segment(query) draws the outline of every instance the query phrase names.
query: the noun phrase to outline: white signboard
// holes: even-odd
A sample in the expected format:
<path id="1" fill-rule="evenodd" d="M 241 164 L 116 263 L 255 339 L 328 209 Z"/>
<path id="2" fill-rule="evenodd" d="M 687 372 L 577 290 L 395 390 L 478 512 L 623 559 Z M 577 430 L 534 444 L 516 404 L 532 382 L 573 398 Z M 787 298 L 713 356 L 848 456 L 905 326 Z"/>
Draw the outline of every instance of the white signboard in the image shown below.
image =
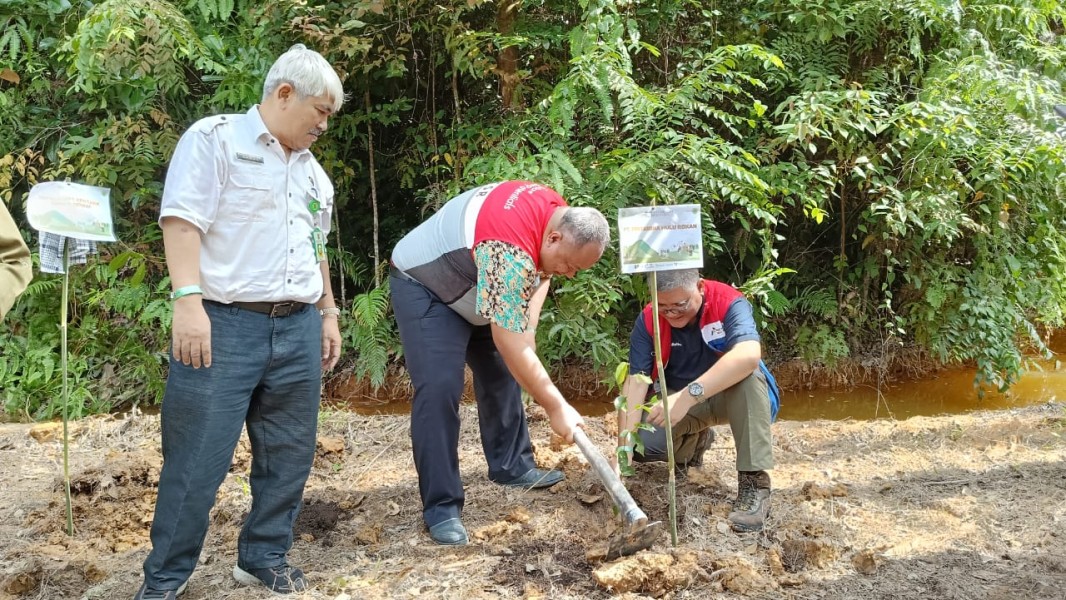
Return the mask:
<path id="1" fill-rule="evenodd" d="M 695 204 L 623 208 L 619 210 L 619 230 L 620 252 L 623 273 L 639 273 L 692 268 L 703 269 L 703 257 L 700 206 Z"/>
<path id="2" fill-rule="evenodd" d="M 30 225 L 39 231 L 79 239 L 97 241 L 115 241 L 109 201 L 110 189 L 68 182 L 42 182 L 32 187 L 29 193 L 26 210 Z"/>

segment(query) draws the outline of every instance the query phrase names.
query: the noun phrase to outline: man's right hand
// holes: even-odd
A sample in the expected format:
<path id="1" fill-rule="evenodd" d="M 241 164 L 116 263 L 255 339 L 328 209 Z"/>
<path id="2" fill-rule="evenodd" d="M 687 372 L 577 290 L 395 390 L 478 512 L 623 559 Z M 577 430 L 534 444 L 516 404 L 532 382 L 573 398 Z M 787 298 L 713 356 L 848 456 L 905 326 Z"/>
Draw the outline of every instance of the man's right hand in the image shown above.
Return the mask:
<path id="1" fill-rule="evenodd" d="M 202 366 L 210 368 L 212 360 L 210 339 L 211 335 L 211 323 L 203 307 L 201 295 L 188 295 L 174 301 L 172 331 L 173 356 L 184 364 L 198 368 Z"/>
<path id="2" fill-rule="evenodd" d="M 554 410 L 548 411 L 549 423 L 554 433 L 560 436 L 568 443 L 573 443 L 573 437 L 574 429 L 584 425 L 584 421 L 580 414 L 568 403 L 564 401 Z"/>

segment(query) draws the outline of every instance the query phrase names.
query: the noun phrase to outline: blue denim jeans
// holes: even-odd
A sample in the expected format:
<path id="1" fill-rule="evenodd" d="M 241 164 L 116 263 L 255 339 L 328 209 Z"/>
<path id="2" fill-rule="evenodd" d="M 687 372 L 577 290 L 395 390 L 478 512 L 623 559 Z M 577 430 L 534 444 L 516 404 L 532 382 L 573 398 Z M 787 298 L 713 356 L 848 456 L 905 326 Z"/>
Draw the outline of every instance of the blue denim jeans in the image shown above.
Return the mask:
<path id="1" fill-rule="evenodd" d="M 150 587 L 165 590 L 178 588 L 193 572 L 204 543 L 216 494 L 227 473 L 243 426 L 247 426 L 253 456 L 250 478 L 252 508 L 243 525 L 238 542 L 238 562 L 244 569 L 276 566 L 284 562 L 292 543 L 292 527 L 302 503 L 303 490 L 314 458 L 321 387 L 321 317 L 311 306 L 281 319 L 217 303 L 203 303 L 211 323 L 212 367 L 196 369 L 171 359 L 161 416 L 163 462 L 151 535 L 152 549 L 144 564 L 145 580 Z"/>
<path id="2" fill-rule="evenodd" d="M 478 411 L 481 442 L 491 480 L 501 482 L 513 480 L 535 467 L 520 389 L 495 346 L 489 326 L 473 326 L 422 285 L 390 275 L 392 301 L 403 348 L 405 361 L 414 389 L 411 417 L 411 437 L 425 524 L 430 527 L 451 518 L 460 517 L 465 499 L 459 468 L 458 447 L 460 429 L 459 406 L 464 387 L 464 363 L 471 368 Z"/>

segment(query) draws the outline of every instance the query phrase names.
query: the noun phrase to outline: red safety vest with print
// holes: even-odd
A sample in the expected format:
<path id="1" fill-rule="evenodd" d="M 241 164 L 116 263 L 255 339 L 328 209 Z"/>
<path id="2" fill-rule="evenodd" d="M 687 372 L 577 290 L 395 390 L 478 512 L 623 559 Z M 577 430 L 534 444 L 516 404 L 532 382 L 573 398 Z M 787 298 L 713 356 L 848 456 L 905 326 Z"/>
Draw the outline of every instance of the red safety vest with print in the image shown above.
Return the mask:
<path id="1" fill-rule="evenodd" d="M 709 348 L 719 357 L 729 349 L 725 347 L 727 337 L 724 328 L 724 321 L 729 308 L 735 300 L 743 296 L 741 292 L 730 285 L 717 281 L 701 279 L 700 284 L 703 289 L 703 310 L 700 316 L 699 325 L 702 338 Z M 654 323 L 653 318 L 657 316 L 659 320 L 660 342 L 663 367 L 668 366 L 671 350 L 671 327 L 666 318 L 653 313 L 653 306 L 650 302 L 643 310 L 644 323 L 647 331 L 654 340 Z M 771 406 L 771 419 L 776 420 L 780 402 L 780 392 L 775 379 L 766 366 L 760 359 L 759 367 L 767 381 Z M 657 377 L 657 366 L 653 361 L 651 378 L 655 381 Z"/>
<path id="2" fill-rule="evenodd" d="M 403 237 L 392 252 L 391 259 L 392 265 L 430 290 L 447 305 L 474 325 L 486 325 L 490 321 L 476 312 L 476 291 L 478 272 L 472 250 L 483 241 L 496 240 L 511 244 L 528 254 L 536 267 L 540 268 L 540 249 L 544 231 L 556 208 L 568 206 L 565 200 L 550 187 L 527 181 L 505 181 L 481 186 L 463 193 L 448 201 L 431 217 Z"/>

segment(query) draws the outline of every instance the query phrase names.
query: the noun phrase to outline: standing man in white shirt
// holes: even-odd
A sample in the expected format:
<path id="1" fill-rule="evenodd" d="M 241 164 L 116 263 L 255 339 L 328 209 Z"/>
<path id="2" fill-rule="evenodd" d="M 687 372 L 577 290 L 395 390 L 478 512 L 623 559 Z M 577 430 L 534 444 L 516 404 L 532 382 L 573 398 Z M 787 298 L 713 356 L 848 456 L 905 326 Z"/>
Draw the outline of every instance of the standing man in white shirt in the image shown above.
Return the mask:
<path id="1" fill-rule="evenodd" d="M 286 594 L 307 588 L 302 571 L 287 564 L 287 554 L 293 542 L 292 529 L 314 457 L 322 371 L 332 368 L 339 358 L 340 334 L 325 249 L 335 192 L 325 172 L 308 149 L 326 131 L 328 118 L 341 107 L 345 95 L 338 75 L 321 55 L 298 44 L 278 58 L 267 75 L 261 103 L 244 114 L 220 115 L 199 120 L 180 139 L 168 170 L 161 207 L 161 223 L 174 303 L 172 357 L 162 409 L 163 463 L 151 535 L 152 549 L 144 564 L 145 581 L 134 600 L 172 600 L 184 590 L 201 552 L 216 494 L 228 470 L 243 427 L 247 426 L 253 456 L 250 478 L 252 506 L 240 533 L 234 577 L 243 584 L 263 584 L 273 592 Z"/>

